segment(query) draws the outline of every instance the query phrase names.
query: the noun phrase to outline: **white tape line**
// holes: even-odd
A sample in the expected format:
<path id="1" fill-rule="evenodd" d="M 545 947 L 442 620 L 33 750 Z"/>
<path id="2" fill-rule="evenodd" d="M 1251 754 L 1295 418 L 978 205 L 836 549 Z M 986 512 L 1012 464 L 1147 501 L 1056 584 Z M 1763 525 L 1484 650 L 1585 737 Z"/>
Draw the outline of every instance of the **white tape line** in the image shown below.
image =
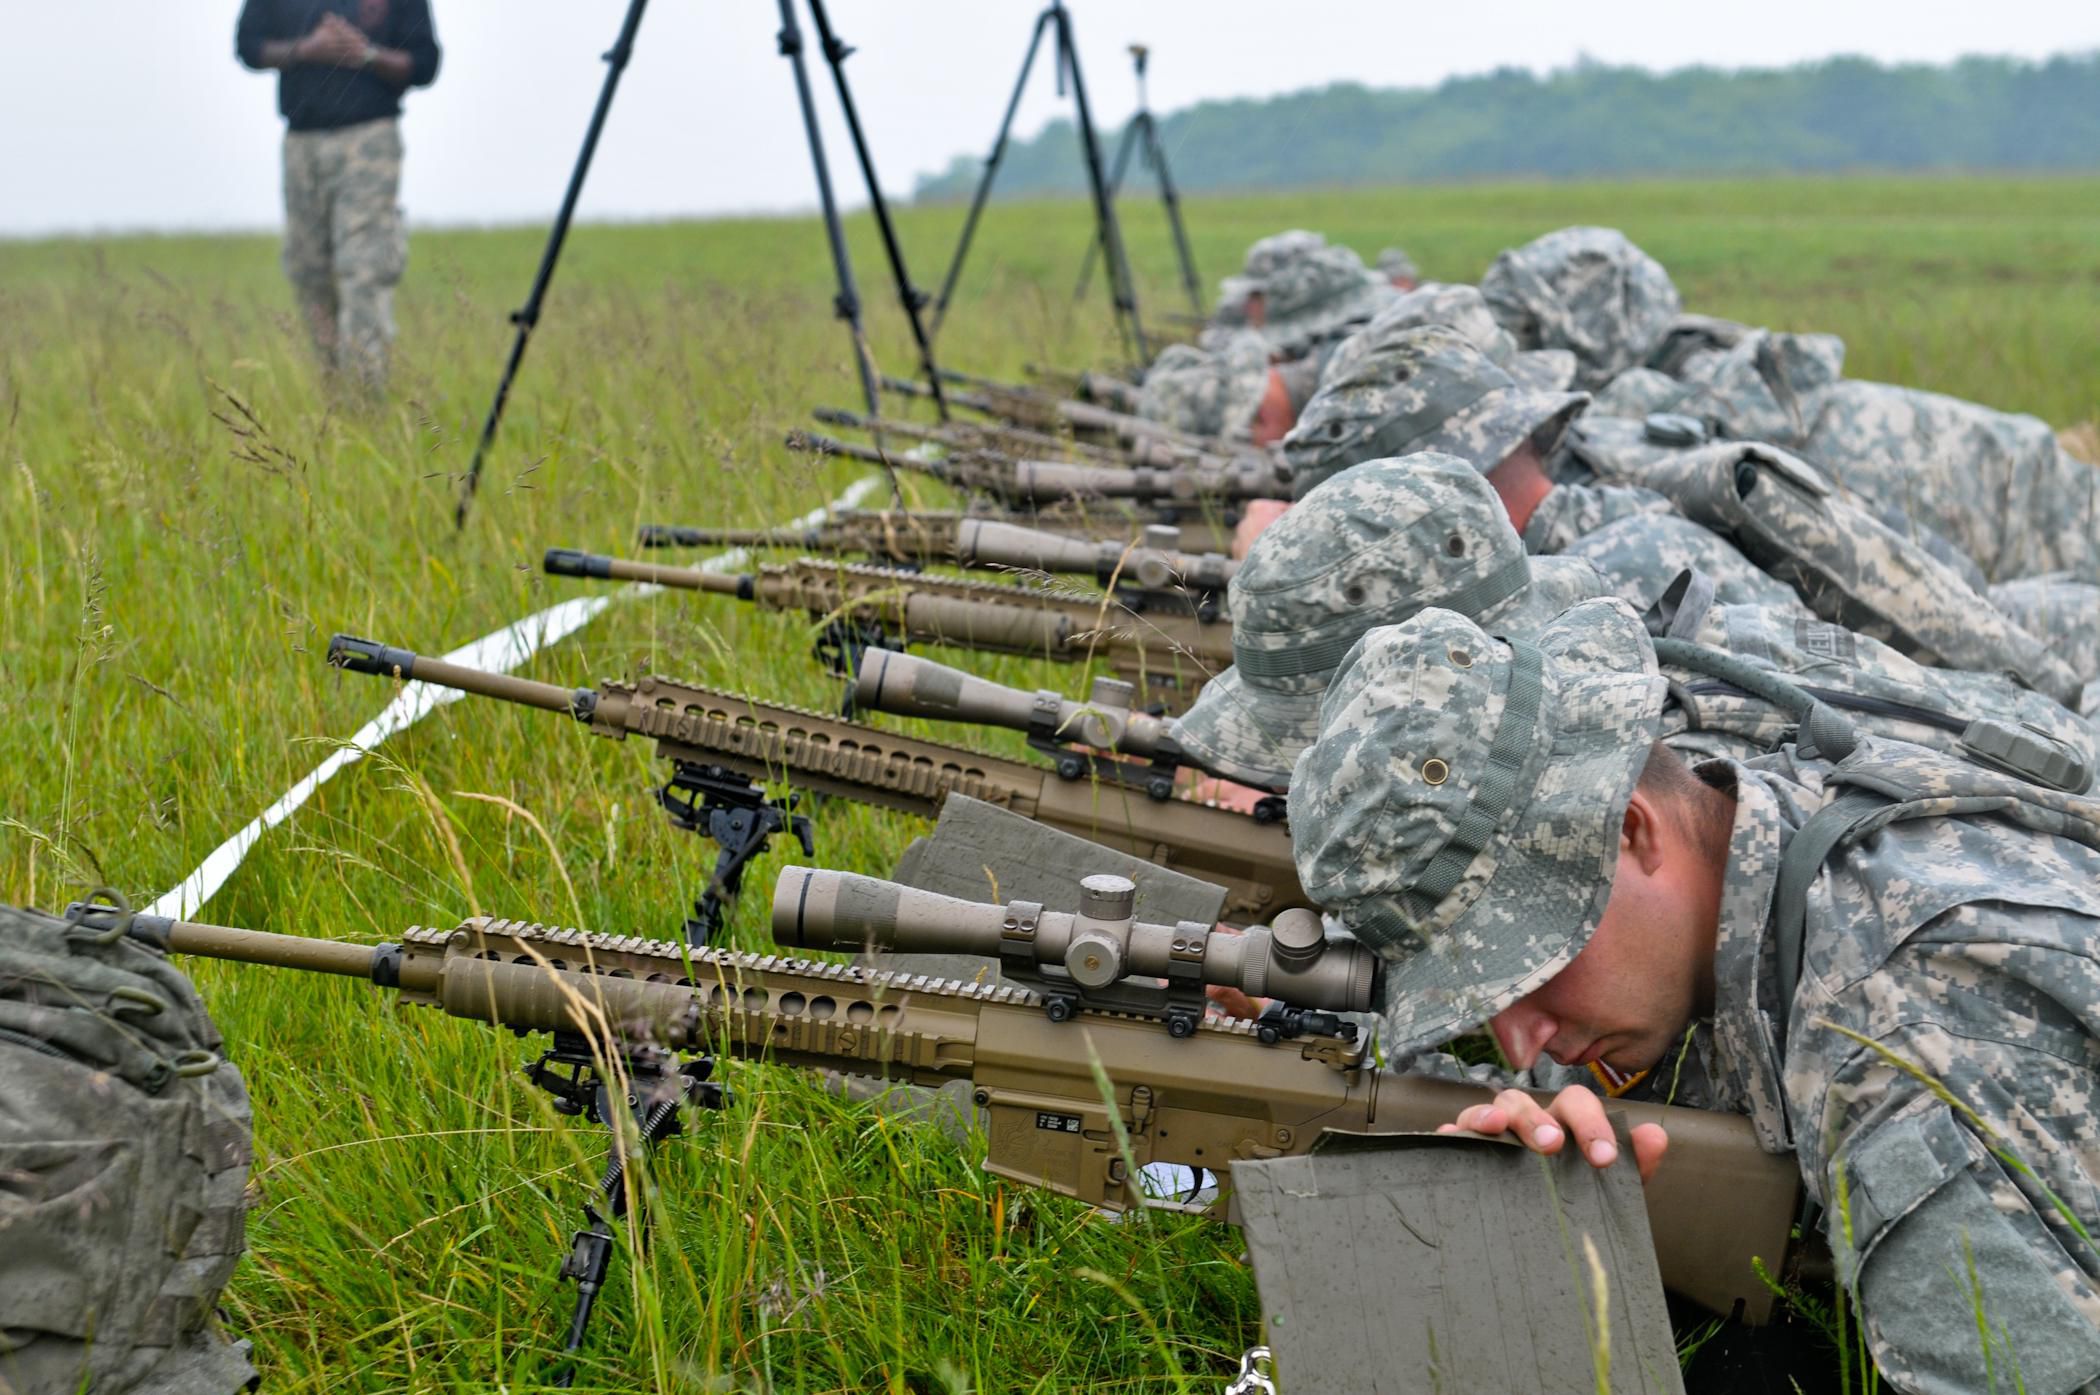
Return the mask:
<path id="1" fill-rule="evenodd" d="M 345 768 L 441 706 L 467 696 L 459 691 L 412 681 L 380 713 L 240 831 L 213 850 L 189 876 L 146 908 L 146 914 L 184 919 L 192 918 L 227 882 L 266 831 L 289 819 L 320 787 Z M 663 588 L 638 584 L 612 592 L 568 600 L 524 618 L 443 656 L 444 661 L 493 672 L 510 672 L 542 648 L 573 634 L 615 601 L 656 593 Z M 830 505 L 778 526 L 787 529 L 811 527 L 832 510 L 856 507 L 881 481 L 872 475 L 854 482 Z M 721 571 L 742 565 L 749 558 L 745 549 L 734 549 L 697 563 L 702 570 Z"/>

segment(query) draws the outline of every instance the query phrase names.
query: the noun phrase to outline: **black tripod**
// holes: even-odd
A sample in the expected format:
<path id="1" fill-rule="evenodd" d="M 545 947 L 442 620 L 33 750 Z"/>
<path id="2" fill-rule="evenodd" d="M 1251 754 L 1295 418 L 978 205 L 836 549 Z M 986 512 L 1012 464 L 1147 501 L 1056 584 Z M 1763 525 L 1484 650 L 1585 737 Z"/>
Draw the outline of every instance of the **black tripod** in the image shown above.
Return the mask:
<path id="1" fill-rule="evenodd" d="M 463 527 L 482 469 L 547 291 L 619 80 L 632 54 L 635 37 L 647 0 L 630 0 L 617 40 L 604 56 L 608 70 L 525 305 L 510 316 L 517 332 L 465 479 L 456 511 L 456 525 Z M 860 302 L 817 123 L 813 98 L 802 59 L 803 43 L 789 0 L 778 0 L 783 25 L 778 36 L 779 51 L 790 60 L 813 163 L 838 288 L 834 303 L 838 316 L 848 324 L 868 414 L 880 417 L 879 378 L 862 327 Z M 918 346 L 922 369 L 942 420 L 949 418 L 940 375 L 920 312 L 927 302 L 926 294 L 911 283 L 842 66 L 853 50 L 833 34 L 821 0 L 808 0 L 844 111 L 902 305 Z"/>
<path id="2" fill-rule="evenodd" d="M 1138 97 L 1137 111 L 1120 138 L 1109 180 L 1109 198 L 1119 198 L 1132 153 L 1142 148 L 1145 164 L 1153 170 L 1176 246 L 1181 275 L 1194 314 L 1201 316 L 1204 311 L 1201 291 L 1180 211 L 1179 196 L 1171 175 L 1166 152 L 1147 99 L 1146 80 L 1150 49 L 1144 45 L 1129 45 L 1136 73 Z M 1087 248 L 1073 299 L 1083 299 L 1089 287 L 1100 243 L 1098 238 Z"/>
<path id="3" fill-rule="evenodd" d="M 950 303 L 979 220 L 1002 161 L 1017 109 L 1045 32 L 1055 30 L 1057 91 L 1063 96 L 1069 78 L 1082 154 L 1095 210 L 1097 244 L 1106 250 L 1111 294 L 1125 348 L 1140 365 L 1151 359 L 1140 319 L 1137 297 L 1102 163 L 1098 139 L 1091 115 L 1069 14 L 1061 0 L 1052 0 L 1037 18 L 1021 69 L 963 226 L 956 252 L 934 305 L 933 328 L 937 334 Z"/>

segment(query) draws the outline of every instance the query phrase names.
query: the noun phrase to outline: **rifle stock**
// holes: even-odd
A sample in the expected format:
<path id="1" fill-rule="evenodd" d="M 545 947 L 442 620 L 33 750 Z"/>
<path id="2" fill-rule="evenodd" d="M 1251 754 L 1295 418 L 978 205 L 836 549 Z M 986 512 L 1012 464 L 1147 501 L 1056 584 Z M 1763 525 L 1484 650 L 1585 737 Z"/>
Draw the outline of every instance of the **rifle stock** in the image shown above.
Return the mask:
<path id="1" fill-rule="evenodd" d="M 1009 507 L 1048 505 L 1083 499 L 1121 499 L 1182 508 L 1236 503 L 1254 499 L 1290 499 L 1289 468 L 1270 456 L 1248 456 L 1214 464 L 1115 467 L 1068 461 L 1018 459 L 990 451 L 961 451 L 935 458 L 843 441 L 833 437 L 793 429 L 783 439 L 789 448 L 806 453 L 836 456 L 928 475 L 956 488 L 996 498 Z"/>
<path id="2" fill-rule="evenodd" d="M 927 1086 L 967 1079 L 984 1125 L 986 1171 L 1113 1211 L 1158 1204 L 1144 1196 L 1130 1166 L 1175 1162 L 1220 1173 L 1222 1196 L 1203 1209 L 1221 1220 L 1231 1213 L 1230 1170 L 1236 1161 L 1303 1154 L 1330 1137 L 1427 1132 L 1489 1095 L 1483 1087 L 1375 1069 L 1366 1044 L 1315 1034 L 1265 1042 L 1255 1022 L 1214 1017 L 1173 1038 L 1157 1018 L 1084 1008 L 1053 1021 L 1046 998 L 1023 988 L 970 985 L 776 956 L 726 952 L 479 917 L 451 929 L 409 928 L 396 944 L 367 946 L 136 916 L 129 933 L 174 952 L 366 978 L 412 1003 L 517 1031 L 585 1037 L 605 1059 L 642 1050 L 699 1051 Z M 1644 1191 L 1663 1283 L 1712 1310 L 1764 1321 L 1772 1299 L 1751 1268 L 1755 1257 L 1777 1271 L 1784 1259 L 1799 1186 L 1792 1158 L 1760 1151 L 1743 1117 L 1628 1103 L 1630 1122 L 1659 1121 L 1671 1134 L 1670 1158 Z M 789 918 L 808 872 L 787 868 L 776 890 L 775 923 Z M 908 916 L 897 923 L 900 938 L 918 928 Z"/>
<path id="3" fill-rule="evenodd" d="M 1152 797 L 1148 768 L 1127 763 L 1091 762 L 1072 779 L 1040 766 L 878 730 L 851 721 L 652 676 L 631 683 L 572 689 L 447 662 L 345 635 L 330 641 L 329 662 L 350 671 L 429 683 L 570 716 L 610 739 L 646 738 L 681 771 L 719 766 L 759 785 L 782 780 L 796 789 L 934 820 L 949 792 L 960 792 L 1077 836 L 1226 888 L 1226 917 L 1244 924 L 1308 902 L 1299 884 L 1285 826 L 1194 801 Z"/>

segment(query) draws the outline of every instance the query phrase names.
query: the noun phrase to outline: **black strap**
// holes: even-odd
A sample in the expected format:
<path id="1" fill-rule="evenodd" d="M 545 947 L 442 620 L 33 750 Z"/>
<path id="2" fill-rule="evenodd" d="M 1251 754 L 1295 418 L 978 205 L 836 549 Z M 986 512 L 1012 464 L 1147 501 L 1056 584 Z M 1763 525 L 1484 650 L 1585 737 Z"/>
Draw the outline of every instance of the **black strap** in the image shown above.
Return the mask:
<path id="1" fill-rule="evenodd" d="M 1771 921 L 1777 970 L 1777 989 L 1774 1022 L 1779 1043 L 1783 1049 L 1792 999 L 1802 973 L 1805 944 L 1806 897 L 1829 857 L 1893 801 L 1884 796 L 1856 786 L 1848 786 L 1797 830 L 1781 857 Z"/>

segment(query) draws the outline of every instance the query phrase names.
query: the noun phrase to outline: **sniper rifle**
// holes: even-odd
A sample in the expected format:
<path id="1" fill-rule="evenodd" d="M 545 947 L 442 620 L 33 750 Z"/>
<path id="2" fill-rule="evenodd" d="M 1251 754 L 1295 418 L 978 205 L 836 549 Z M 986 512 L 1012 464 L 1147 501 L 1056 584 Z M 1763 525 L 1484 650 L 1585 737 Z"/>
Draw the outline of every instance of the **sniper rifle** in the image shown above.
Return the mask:
<path id="1" fill-rule="evenodd" d="M 654 524 L 642 525 L 636 537 L 642 547 L 737 547 L 793 550 L 826 555 L 862 555 L 893 566 L 953 565 L 959 555 L 961 527 L 971 521 L 1007 523 L 1064 538 L 1078 538 L 1124 545 L 1142 537 L 1146 547 L 1167 552 L 1223 556 L 1232 544 L 1231 532 L 1199 519 L 1176 524 L 1145 524 L 1125 514 L 1052 510 L 1005 516 L 948 510 L 837 510 L 807 529 L 730 529 Z"/>
<path id="2" fill-rule="evenodd" d="M 1112 410 L 1097 404 L 1066 399 L 1050 399 L 1030 392 L 1002 389 L 969 393 L 945 393 L 947 403 L 1037 430 L 1082 433 L 1128 446 L 1143 440 L 1162 441 L 1187 450 L 1209 453 L 1218 443 L 1137 415 Z M 884 390 L 911 397 L 930 397 L 930 391 L 923 383 L 885 376 L 880 382 Z"/>
<path id="3" fill-rule="evenodd" d="M 989 451 L 956 452 L 935 458 L 843 441 L 833 437 L 793 430 L 787 433 L 784 444 L 797 452 L 842 457 L 926 475 L 965 491 L 987 495 L 1009 508 L 1038 506 L 1076 499 L 1125 499 L 1182 510 L 1214 508 L 1251 499 L 1290 499 L 1290 468 L 1273 457 L 1250 455 L 1222 465 L 1107 467 L 1073 462 L 1024 460 Z"/>
<path id="4" fill-rule="evenodd" d="M 1291 912 L 1239 935 L 1190 921 L 1171 926 L 1135 923 L 1132 882 L 1109 874 L 1084 878 L 1072 913 L 1025 902 L 985 906 L 842 872 L 787 867 L 774 887 L 772 935 L 784 949 L 995 954 L 1018 985 L 971 985 L 774 955 L 743 954 L 475 916 L 453 928 L 408 928 L 397 943 L 369 946 L 84 908 L 82 919 L 175 952 L 364 978 L 412 1003 L 524 1033 L 551 1033 L 555 1048 L 526 1067 L 533 1081 L 581 1111 L 616 1116 L 621 1094 L 671 1118 L 704 1087 L 716 1054 L 929 1086 L 967 1079 L 984 1131 L 987 1172 L 1114 1211 L 1153 1205 L 1230 1219 L 1235 1162 L 1303 1154 L 1329 1140 L 1429 1131 L 1489 1095 L 1484 1087 L 1381 1070 L 1342 1013 L 1374 1002 L 1378 960 L 1357 941 L 1328 939 L 1315 912 Z M 1619 1101 L 1630 1123 L 1659 1121 L 1671 1135 L 1670 1159 L 1643 1191 L 1663 1283 L 1711 1309 L 1762 1322 L 1772 1301 L 1752 1262 L 1782 1263 L 1796 1211 L 1798 1179 L 1791 1157 L 1762 1152 L 1741 1116 Z M 1182 1204 L 1147 1197 L 1139 1174 L 1150 1163 L 1176 1163 L 1221 1174 L 1217 1200 Z M 594 1205 L 562 1275 L 603 1281 L 613 1243 Z M 1203 985 L 1233 986 L 1275 1004 L 1257 1020 L 1203 1017 Z M 624 1165 L 626 1144 L 616 1130 L 614 1166 Z M 725 1106 L 719 1086 L 698 1103 Z M 574 1349 L 589 1309 L 571 1325 Z"/>
<path id="5" fill-rule="evenodd" d="M 867 650 L 925 643 L 1075 663 L 1095 661 L 1176 710 L 1184 710 L 1204 681 L 1233 663 L 1230 622 L 1203 619 L 1187 593 L 1161 594 L 1141 611 L 1118 597 L 1003 585 L 806 558 L 740 575 L 616 558 L 554 547 L 543 558 L 547 574 L 580 578 L 642 582 L 730 597 L 773 611 L 802 611 L 821 623 L 816 655 L 837 675 L 856 673 Z"/>
<path id="6" fill-rule="evenodd" d="M 946 565 L 1017 572 L 1085 575 L 1111 592 L 1119 603 L 1139 613 L 1193 606 L 1198 617 L 1207 621 L 1220 617 L 1224 590 L 1239 564 L 1216 552 L 1191 554 L 1178 549 L 1181 530 L 1167 524 L 1144 528 L 1144 546 L 1134 545 L 1130 536 L 1087 540 L 1054 531 L 978 517 L 868 511 L 833 517 L 808 530 L 779 531 L 673 530 L 645 526 L 639 538 L 645 547 L 672 543 L 788 547 L 828 555 L 865 555 L 894 566 Z"/>
<path id="7" fill-rule="evenodd" d="M 609 739 L 649 738 L 674 771 L 657 796 L 677 826 L 711 836 L 722 848 L 696 920 L 687 921 L 687 937 L 705 937 L 740 886 L 743 870 L 775 833 L 789 832 L 814 856 L 812 824 L 794 809 L 801 792 L 935 819 L 950 792 L 959 792 L 1062 831 L 1225 888 L 1224 917 L 1241 925 L 1308 902 L 1299 884 L 1284 824 L 1173 796 L 1173 768 L 1102 758 L 1056 770 L 655 676 L 579 690 L 485 671 L 338 633 L 329 641 L 328 662 L 348 671 L 422 682 L 571 716 Z M 766 795 L 771 783 L 787 783 L 793 792 L 777 800 Z"/>

